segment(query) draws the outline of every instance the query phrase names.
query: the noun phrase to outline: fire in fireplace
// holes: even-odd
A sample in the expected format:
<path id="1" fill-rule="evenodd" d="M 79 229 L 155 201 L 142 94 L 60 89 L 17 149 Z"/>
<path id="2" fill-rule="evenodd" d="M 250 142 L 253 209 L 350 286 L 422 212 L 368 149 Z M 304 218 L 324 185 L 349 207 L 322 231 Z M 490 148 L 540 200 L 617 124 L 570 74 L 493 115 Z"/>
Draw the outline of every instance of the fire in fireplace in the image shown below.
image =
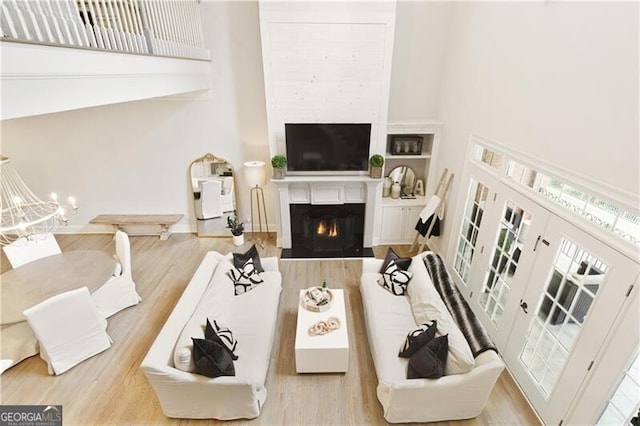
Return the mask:
<path id="1" fill-rule="evenodd" d="M 325 205 L 291 204 L 292 257 L 358 257 L 363 256 L 364 210 L 364 204 Z"/>

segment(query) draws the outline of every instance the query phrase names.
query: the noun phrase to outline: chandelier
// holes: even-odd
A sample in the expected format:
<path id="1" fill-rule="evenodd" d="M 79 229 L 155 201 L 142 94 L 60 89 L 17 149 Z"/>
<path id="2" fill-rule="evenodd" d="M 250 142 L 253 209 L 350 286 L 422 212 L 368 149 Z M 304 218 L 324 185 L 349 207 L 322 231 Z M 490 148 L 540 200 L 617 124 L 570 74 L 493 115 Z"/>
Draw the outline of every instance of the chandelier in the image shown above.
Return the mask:
<path id="1" fill-rule="evenodd" d="M 51 201 L 42 201 L 27 187 L 7 157 L 0 155 L 0 207 L 1 213 L 0 236 L 0 245 L 6 245 L 20 238 L 34 239 L 39 235 L 52 232 L 60 225 L 69 223 L 66 214 L 66 208 L 59 203 L 55 193 L 51 195 Z M 68 205 L 75 214 L 78 209 L 75 199 L 70 196 Z"/>

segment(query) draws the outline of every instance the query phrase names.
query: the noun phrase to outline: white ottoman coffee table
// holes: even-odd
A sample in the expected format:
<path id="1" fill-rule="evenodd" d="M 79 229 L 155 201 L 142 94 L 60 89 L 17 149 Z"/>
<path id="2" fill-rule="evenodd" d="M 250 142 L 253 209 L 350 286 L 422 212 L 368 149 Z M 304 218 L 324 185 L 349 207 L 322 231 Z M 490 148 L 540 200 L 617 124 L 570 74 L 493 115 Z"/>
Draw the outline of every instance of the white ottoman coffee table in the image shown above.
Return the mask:
<path id="1" fill-rule="evenodd" d="M 301 373 L 318 373 L 347 372 L 349 362 L 349 351 L 348 332 L 345 308 L 344 293 L 342 289 L 331 289 L 333 296 L 332 306 L 324 312 L 313 312 L 306 309 L 298 302 L 297 326 L 295 344 L 296 372 Z M 319 321 L 325 321 L 331 316 L 339 318 L 341 327 L 326 334 L 313 336 L 308 333 L 308 328 Z M 301 290 L 299 300 L 301 299 L 306 290 Z"/>

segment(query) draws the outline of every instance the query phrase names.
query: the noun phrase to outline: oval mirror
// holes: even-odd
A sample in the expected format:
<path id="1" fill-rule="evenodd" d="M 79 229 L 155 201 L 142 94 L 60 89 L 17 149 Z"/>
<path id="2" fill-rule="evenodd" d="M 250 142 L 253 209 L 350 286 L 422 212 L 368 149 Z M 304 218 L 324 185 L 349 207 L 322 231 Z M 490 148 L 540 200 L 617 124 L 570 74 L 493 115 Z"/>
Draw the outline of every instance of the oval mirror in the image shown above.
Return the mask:
<path id="1" fill-rule="evenodd" d="M 225 160 L 208 153 L 203 156 L 192 161 L 189 168 L 189 173 L 197 225 L 198 236 L 215 237 L 221 236 L 226 237 L 231 236 L 230 230 L 226 228 L 227 224 L 227 217 L 233 216 L 236 209 L 236 202 L 234 172 L 232 165 Z"/>
<path id="2" fill-rule="evenodd" d="M 415 173 L 411 167 L 405 166 L 398 166 L 391 170 L 388 176 L 394 182 L 400 183 L 402 189 L 402 193 L 413 193 L 413 189 L 415 184 L 416 177 Z"/>

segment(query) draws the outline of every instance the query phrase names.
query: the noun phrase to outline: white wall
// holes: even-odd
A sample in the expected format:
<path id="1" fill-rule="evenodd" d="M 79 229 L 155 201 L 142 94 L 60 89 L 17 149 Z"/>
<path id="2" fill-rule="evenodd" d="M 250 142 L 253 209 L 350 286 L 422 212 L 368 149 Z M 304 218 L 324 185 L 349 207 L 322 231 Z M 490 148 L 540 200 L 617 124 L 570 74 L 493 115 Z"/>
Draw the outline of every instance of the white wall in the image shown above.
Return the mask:
<path id="1" fill-rule="evenodd" d="M 243 162 L 251 159 L 269 161 L 269 152 L 266 130 L 266 121 L 257 2 L 204 2 L 203 7 L 207 43 L 211 50 L 213 71 L 213 91 L 192 96 L 140 101 L 18 119 L 1 121 L 2 153 L 9 157 L 25 181 L 37 195 L 45 197 L 54 190 L 62 196 L 75 195 L 81 208 L 77 216 L 71 217 L 69 230 L 86 230 L 88 221 L 96 215 L 103 213 L 181 213 L 186 216 L 175 230 L 187 231 L 195 225 L 186 171 L 192 159 L 209 152 L 227 159 L 234 165 L 240 177 Z M 248 212 L 248 196 L 240 180 L 238 193 L 243 218 Z"/>
<path id="2" fill-rule="evenodd" d="M 451 206 L 458 202 L 460 189 L 468 185 L 461 180 L 469 134 L 474 133 L 559 166 L 563 170 L 586 176 L 610 186 L 637 199 L 639 191 L 638 92 L 638 5 L 634 3 L 590 3 L 560 2 L 528 3 L 479 3 L 455 4 L 452 14 L 442 90 L 439 105 L 439 118 L 445 123 L 438 167 L 448 167 L 457 174 L 449 201 Z M 449 219 L 443 241 L 446 247 L 456 224 Z"/>
<path id="3" fill-rule="evenodd" d="M 436 120 L 438 116 L 438 105 L 442 80 L 442 76 L 452 3 L 448 2 L 416 1 L 398 1 L 396 8 L 396 18 L 388 118 L 389 122 L 420 122 Z"/>
<path id="4" fill-rule="evenodd" d="M 262 39 L 269 133 L 272 153 L 285 153 L 284 124 L 288 122 L 350 122 L 371 123 L 371 152 L 384 152 L 386 128 L 395 18 L 395 4 L 391 2 L 311 2 L 260 2 L 260 20 Z"/>

